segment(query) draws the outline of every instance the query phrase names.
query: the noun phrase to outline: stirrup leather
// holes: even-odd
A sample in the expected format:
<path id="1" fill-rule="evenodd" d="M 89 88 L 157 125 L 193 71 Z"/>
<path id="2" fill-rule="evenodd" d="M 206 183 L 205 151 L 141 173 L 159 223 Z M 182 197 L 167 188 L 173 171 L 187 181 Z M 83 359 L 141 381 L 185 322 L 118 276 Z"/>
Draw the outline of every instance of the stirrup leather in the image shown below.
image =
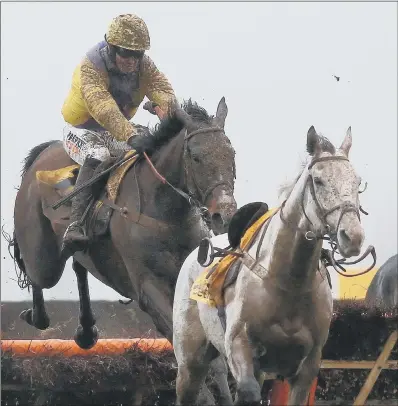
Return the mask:
<path id="1" fill-rule="evenodd" d="M 84 237 L 87 237 L 86 229 L 82 223 L 78 220 L 77 220 L 73 222 L 67 227 L 63 237 L 64 240 L 66 236 L 71 228 L 76 228 L 81 230 Z"/>

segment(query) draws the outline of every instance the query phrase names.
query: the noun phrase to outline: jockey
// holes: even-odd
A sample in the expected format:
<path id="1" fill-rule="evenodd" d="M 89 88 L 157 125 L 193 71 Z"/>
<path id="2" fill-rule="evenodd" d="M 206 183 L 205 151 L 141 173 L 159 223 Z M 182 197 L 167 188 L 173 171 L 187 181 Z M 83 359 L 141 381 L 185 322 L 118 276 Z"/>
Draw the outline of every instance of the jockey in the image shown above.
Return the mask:
<path id="1" fill-rule="evenodd" d="M 132 149 L 140 153 L 152 149 L 152 140 L 148 128 L 132 124 L 129 120 L 134 116 L 145 96 L 152 102 L 153 107 L 159 106 L 163 112 L 168 113 L 171 106 L 175 101 L 175 95 L 172 87 L 165 76 L 145 53 L 150 47 L 150 39 L 147 27 L 144 21 L 134 14 L 124 14 L 112 19 L 104 40 L 89 50 L 82 61 L 76 68 L 73 75 L 71 88 L 62 108 L 62 115 L 67 124 L 64 131 L 63 144 L 68 155 L 81 166 L 75 187 L 80 185 L 92 177 L 99 163 L 108 161 L 111 157 Z M 68 257 L 78 250 L 85 250 L 88 240 L 80 220 L 92 196 L 92 187 L 86 187 L 72 199 L 71 224 L 65 232 L 62 249 L 64 255 Z"/>

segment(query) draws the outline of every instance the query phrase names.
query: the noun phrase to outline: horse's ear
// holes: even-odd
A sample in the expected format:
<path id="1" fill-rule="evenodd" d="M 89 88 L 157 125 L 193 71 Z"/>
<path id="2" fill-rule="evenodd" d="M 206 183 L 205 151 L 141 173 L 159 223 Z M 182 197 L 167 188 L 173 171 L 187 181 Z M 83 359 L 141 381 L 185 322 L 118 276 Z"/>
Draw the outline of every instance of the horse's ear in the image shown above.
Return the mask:
<path id="1" fill-rule="evenodd" d="M 340 151 L 341 149 L 347 157 L 348 157 L 350 149 L 352 145 L 352 141 L 351 126 L 347 129 L 346 135 L 340 147 Z"/>
<path id="2" fill-rule="evenodd" d="M 222 128 L 224 128 L 226 118 L 228 113 L 228 109 L 227 105 L 225 101 L 225 97 L 222 97 L 218 105 L 215 119 L 215 123 L 221 127 Z"/>
<path id="3" fill-rule="evenodd" d="M 312 157 L 321 153 L 321 148 L 320 139 L 314 127 L 315 126 L 311 126 L 308 131 L 307 136 L 307 151 Z"/>

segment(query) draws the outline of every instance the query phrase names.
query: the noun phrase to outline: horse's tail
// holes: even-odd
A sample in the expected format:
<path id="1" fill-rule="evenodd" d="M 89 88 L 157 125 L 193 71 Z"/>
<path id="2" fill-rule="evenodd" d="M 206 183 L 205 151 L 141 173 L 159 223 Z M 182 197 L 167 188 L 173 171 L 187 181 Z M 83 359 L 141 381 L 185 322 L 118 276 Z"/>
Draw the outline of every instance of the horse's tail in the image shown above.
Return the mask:
<path id="1" fill-rule="evenodd" d="M 18 242 L 16 236 L 15 229 L 12 237 L 6 232 L 2 229 L 3 238 L 4 237 L 8 243 L 8 250 L 10 255 L 14 261 L 15 269 L 17 276 L 17 280 L 18 286 L 22 289 L 29 288 L 32 284 L 30 279 L 27 274 L 25 265 L 23 260 L 21 254 Z M 29 169 L 33 164 L 39 155 L 47 148 L 51 145 L 57 142 L 57 140 L 51 140 L 38 145 L 34 147 L 30 150 L 28 154 L 25 158 L 23 162 L 23 166 L 21 172 L 22 179 L 26 174 Z"/>
<path id="2" fill-rule="evenodd" d="M 43 143 L 36 146 L 31 149 L 26 157 L 23 162 L 23 167 L 21 173 L 22 178 L 24 177 L 26 173 L 33 164 L 39 155 L 47 148 L 51 145 L 60 141 L 56 140 L 52 140 Z"/>
<path id="3" fill-rule="evenodd" d="M 21 256 L 20 250 L 16 236 L 15 229 L 12 238 L 2 227 L 2 234 L 8 243 L 8 250 L 10 255 L 14 261 L 15 270 L 17 275 L 17 280 L 18 286 L 22 289 L 29 288 L 32 284 L 30 279 L 27 274 L 25 265 L 23 260 Z M 19 269 L 18 271 L 17 266 Z"/>
<path id="4" fill-rule="evenodd" d="M 15 232 L 14 230 L 13 236 L 13 240 L 11 241 L 10 248 L 13 246 L 13 257 L 14 261 L 18 267 L 19 269 L 19 273 L 17 270 L 17 280 L 18 284 L 21 289 L 25 289 L 25 288 L 31 286 L 31 282 L 29 277 L 26 272 L 25 264 L 21 256 L 19 247 L 18 242 L 16 238 Z"/>

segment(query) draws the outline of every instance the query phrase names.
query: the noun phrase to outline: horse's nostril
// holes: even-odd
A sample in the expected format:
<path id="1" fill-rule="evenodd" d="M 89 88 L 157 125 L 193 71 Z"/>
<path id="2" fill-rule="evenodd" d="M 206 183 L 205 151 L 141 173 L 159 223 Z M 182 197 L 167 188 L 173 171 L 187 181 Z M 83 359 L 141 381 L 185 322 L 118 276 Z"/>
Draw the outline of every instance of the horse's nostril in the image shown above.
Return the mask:
<path id="1" fill-rule="evenodd" d="M 339 231 L 341 240 L 345 242 L 345 243 L 349 243 L 351 240 L 351 239 L 347 233 L 344 229 L 343 229 Z"/>

